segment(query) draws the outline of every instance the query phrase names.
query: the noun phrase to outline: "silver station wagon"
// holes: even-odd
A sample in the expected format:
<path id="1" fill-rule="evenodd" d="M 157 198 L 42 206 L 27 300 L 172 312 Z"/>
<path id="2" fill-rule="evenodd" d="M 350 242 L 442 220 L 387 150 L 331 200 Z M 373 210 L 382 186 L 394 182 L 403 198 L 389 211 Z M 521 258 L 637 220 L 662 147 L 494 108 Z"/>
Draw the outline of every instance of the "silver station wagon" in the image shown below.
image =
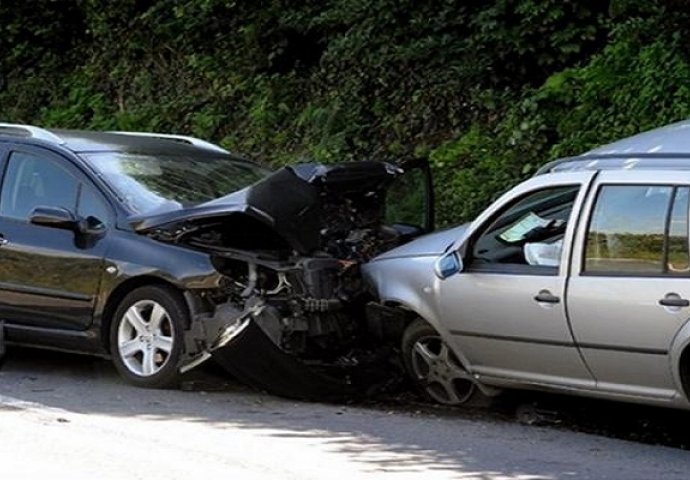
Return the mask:
<path id="1" fill-rule="evenodd" d="M 491 396 L 505 388 L 547 389 L 582 395 L 690 409 L 690 252 L 688 236 L 690 185 L 690 120 L 631 137 L 572 158 L 561 159 L 546 165 L 532 178 L 511 189 L 471 223 L 424 237 L 381 255 L 365 266 L 365 275 L 377 293 L 382 307 L 399 313 L 386 316 L 402 333 L 402 351 L 407 372 L 423 391 L 437 401 L 448 404 L 463 404 L 478 390 Z"/>

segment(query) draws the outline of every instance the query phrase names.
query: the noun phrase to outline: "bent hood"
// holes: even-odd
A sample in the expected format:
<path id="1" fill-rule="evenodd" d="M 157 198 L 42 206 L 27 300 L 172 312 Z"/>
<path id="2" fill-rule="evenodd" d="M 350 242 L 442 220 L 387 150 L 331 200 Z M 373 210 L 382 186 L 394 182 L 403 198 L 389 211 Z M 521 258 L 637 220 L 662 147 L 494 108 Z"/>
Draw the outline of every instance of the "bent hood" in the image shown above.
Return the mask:
<path id="1" fill-rule="evenodd" d="M 220 198 L 194 206 L 153 215 L 134 216 L 130 218 L 130 224 L 137 232 L 146 233 L 153 231 L 163 232 L 177 241 L 197 223 L 209 219 L 235 214 L 248 215 L 271 227 L 280 235 L 298 252 L 304 254 L 318 248 L 320 231 L 322 224 L 322 198 L 331 195 L 363 194 L 388 184 L 403 171 L 397 167 L 384 162 L 363 161 L 329 166 L 313 163 L 285 167 L 248 187 Z"/>
<path id="2" fill-rule="evenodd" d="M 462 225 L 432 233 L 421 237 L 413 241 L 386 252 L 372 259 L 372 262 L 389 259 L 411 257 L 438 256 L 445 252 L 450 246 L 463 237 L 470 223 L 467 223 Z"/>

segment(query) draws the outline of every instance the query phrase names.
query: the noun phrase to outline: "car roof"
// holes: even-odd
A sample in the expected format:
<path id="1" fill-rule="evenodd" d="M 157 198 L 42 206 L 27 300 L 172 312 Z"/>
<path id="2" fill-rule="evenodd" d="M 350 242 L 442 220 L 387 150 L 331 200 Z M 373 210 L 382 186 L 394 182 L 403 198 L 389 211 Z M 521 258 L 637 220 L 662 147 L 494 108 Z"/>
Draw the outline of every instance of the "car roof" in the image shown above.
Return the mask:
<path id="1" fill-rule="evenodd" d="M 0 137 L 15 142 L 19 139 L 23 139 L 26 143 L 49 144 L 62 147 L 77 153 L 99 152 L 112 151 L 143 154 L 159 154 L 182 155 L 188 154 L 216 156 L 230 154 L 230 152 L 215 144 L 190 136 L 143 132 L 111 132 L 59 129 L 46 129 L 29 125 L 0 123 Z"/>
<path id="2" fill-rule="evenodd" d="M 674 170 L 690 170 L 690 119 L 637 134 L 596 148 L 578 156 L 562 158 L 549 163 L 540 168 L 537 174 L 552 173 L 563 171 L 588 170 L 639 169 Z"/>
<path id="3" fill-rule="evenodd" d="M 690 120 L 685 120 L 680 122 L 675 123 L 634 135 L 594 149 L 583 155 L 607 155 L 654 154 L 684 154 L 690 156 Z"/>

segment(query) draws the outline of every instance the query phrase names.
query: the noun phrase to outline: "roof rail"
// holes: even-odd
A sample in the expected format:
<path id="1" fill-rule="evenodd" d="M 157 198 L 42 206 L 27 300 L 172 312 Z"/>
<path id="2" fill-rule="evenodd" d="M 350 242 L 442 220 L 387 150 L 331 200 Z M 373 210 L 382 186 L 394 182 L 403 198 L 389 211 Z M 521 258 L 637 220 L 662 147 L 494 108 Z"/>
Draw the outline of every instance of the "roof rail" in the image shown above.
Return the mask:
<path id="1" fill-rule="evenodd" d="M 64 144 L 65 142 L 62 138 L 46 129 L 30 125 L 4 123 L 0 123 L 0 134 L 2 134 L 27 138 L 33 138 L 59 144 Z"/>
<path id="2" fill-rule="evenodd" d="M 155 138 L 166 139 L 190 144 L 196 146 L 216 151 L 222 153 L 230 153 L 229 151 L 216 144 L 194 137 L 181 135 L 146 132 L 109 131 L 109 133 Z"/>

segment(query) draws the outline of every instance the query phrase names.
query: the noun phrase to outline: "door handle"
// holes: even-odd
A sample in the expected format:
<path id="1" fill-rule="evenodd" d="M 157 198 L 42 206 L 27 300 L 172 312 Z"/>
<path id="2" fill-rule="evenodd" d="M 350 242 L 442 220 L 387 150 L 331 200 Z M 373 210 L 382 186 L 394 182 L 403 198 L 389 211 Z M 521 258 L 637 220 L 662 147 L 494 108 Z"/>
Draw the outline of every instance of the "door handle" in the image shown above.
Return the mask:
<path id="1" fill-rule="evenodd" d="M 534 298 L 534 300 L 540 303 L 548 303 L 555 304 L 560 302 L 560 298 L 554 295 L 548 290 L 541 290 Z"/>
<path id="2" fill-rule="evenodd" d="M 686 307 L 690 306 L 690 300 L 682 298 L 678 295 L 673 293 L 669 293 L 664 298 L 660 299 L 658 303 L 662 306 L 669 307 Z"/>

